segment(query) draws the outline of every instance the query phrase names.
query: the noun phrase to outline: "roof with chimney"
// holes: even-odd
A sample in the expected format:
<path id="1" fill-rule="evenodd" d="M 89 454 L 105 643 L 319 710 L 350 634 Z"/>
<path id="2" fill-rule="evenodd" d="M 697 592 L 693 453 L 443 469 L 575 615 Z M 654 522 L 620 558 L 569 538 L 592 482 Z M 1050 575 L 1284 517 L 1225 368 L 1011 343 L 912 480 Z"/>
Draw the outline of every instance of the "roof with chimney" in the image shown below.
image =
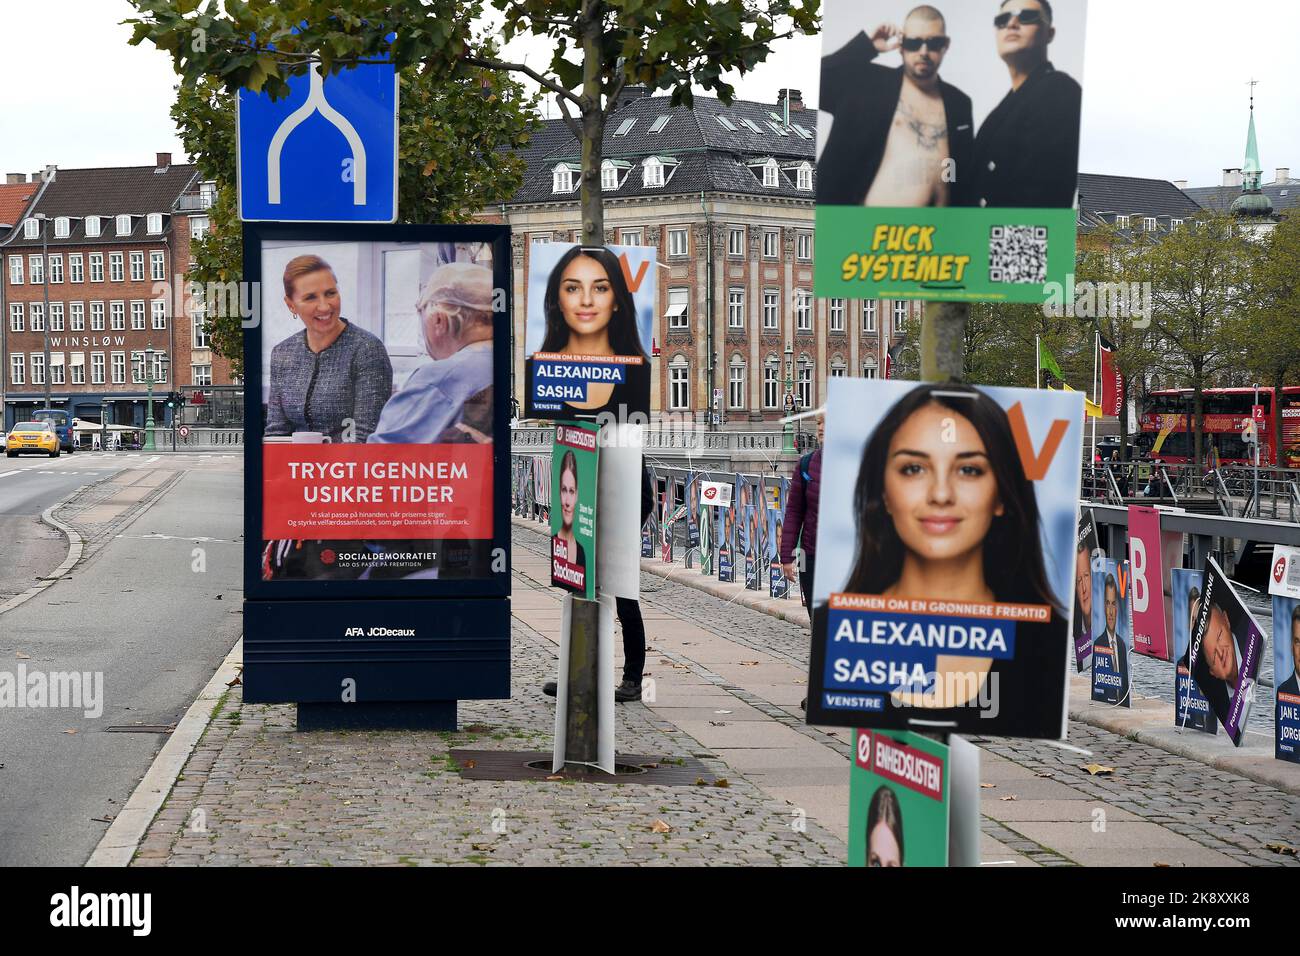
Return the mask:
<path id="1" fill-rule="evenodd" d="M 1203 207 L 1222 213 L 1230 212 L 1233 203 L 1242 195 L 1242 186 L 1222 186 L 1185 188 L 1184 192 Z M 1274 211 L 1280 213 L 1294 208 L 1300 198 L 1300 180 L 1289 178 L 1261 186 L 1261 192 L 1270 200 Z"/>
<path id="2" fill-rule="evenodd" d="M 26 214 L 28 218 L 41 211 L 52 220 L 62 217 L 69 218 L 69 235 L 56 240 L 61 244 L 115 244 L 157 237 L 146 232 L 148 214 L 162 213 L 164 234 L 170 227 L 170 214 L 178 199 L 197 178 L 197 169 L 193 164 L 77 169 L 57 169 L 54 178 Z M 25 239 L 22 230 L 15 229 L 7 242 L 8 247 L 40 246 L 41 238 Z M 125 236 L 116 234 L 115 219 L 121 215 L 131 215 L 131 232 Z M 85 219 L 91 216 L 101 217 L 100 236 L 86 236 Z"/>
<path id="3" fill-rule="evenodd" d="M 788 126 L 783 104 L 738 100 L 728 105 L 713 97 L 695 96 L 693 107 L 671 105 L 670 96 L 647 96 L 645 88 L 632 88 L 607 121 L 602 148 L 603 163 L 617 174 L 617 187 L 601 191 L 606 199 L 722 192 L 813 201 L 817 111 L 803 108 L 797 91 L 792 91 Z M 525 182 L 511 203 L 576 202 L 581 158 L 580 145 L 563 119 L 546 119 L 523 153 L 526 166 Z M 572 170 L 572 191 L 555 192 L 555 173 L 558 167 Z M 663 167 L 663 186 L 648 185 L 644 170 L 648 163 Z M 769 175 L 765 186 L 765 167 L 774 166 L 775 183 Z M 809 168 L 800 189 L 799 167 Z"/>
<path id="4" fill-rule="evenodd" d="M 1103 224 L 1123 226 L 1123 217 L 1127 217 L 1128 228 L 1140 231 L 1146 219 L 1155 218 L 1158 231 L 1168 231 L 1173 221 L 1191 219 L 1201 211 L 1200 205 L 1170 181 L 1159 179 L 1079 173 L 1079 223 L 1082 228 L 1096 227 Z"/>

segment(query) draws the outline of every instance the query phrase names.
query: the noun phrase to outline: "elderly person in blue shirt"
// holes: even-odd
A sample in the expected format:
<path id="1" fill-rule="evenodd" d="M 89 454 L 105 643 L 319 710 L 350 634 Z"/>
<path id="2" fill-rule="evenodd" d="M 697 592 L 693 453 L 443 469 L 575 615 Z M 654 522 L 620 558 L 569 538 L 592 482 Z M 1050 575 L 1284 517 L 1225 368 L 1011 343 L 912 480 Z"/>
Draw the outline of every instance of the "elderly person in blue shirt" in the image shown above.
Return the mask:
<path id="1" fill-rule="evenodd" d="M 493 277 L 490 268 L 464 261 L 441 265 L 428 280 L 417 304 L 427 352 L 433 361 L 417 368 L 398 392 L 385 405 L 369 443 L 413 443 L 428 444 L 459 440 L 488 440 L 488 435 L 468 423 L 466 419 L 482 424 L 486 421 L 474 406 L 493 384 Z"/>

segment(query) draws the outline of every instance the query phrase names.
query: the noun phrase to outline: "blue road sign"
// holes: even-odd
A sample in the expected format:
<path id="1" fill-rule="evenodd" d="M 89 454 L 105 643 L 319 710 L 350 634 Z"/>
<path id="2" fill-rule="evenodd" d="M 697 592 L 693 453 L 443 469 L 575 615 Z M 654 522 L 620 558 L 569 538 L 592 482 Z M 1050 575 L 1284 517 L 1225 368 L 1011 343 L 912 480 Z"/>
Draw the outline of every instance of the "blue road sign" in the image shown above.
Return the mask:
<path id="1" fill-rule="evenodd" d="M 238 186 L 240 218 L 249 221 L 388 223 L 396 221 L 398 110 L 397 78 L 393 64 L 364 64 L 323 78 L 314 64 L 310 72 L 290 79 L 291 94 L 274 101 L 267 95 L 241 90 L 238 97 Z"/>

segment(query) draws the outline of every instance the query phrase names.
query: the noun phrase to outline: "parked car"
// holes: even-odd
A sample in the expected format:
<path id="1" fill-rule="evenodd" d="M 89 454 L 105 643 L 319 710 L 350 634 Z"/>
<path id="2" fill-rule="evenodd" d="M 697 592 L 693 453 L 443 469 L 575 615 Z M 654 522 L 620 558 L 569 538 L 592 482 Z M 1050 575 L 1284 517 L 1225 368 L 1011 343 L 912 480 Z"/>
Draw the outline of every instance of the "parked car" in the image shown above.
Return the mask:
<path id="1" fill-rule="evenodd" d="M 39 421 L 18 422 L 9 433 L 5 451 L 7 457 L 13 458 L 26 453 L 42 453 L 56 459 L 61 453 L 59 439 L 54 428 L 49 422 Z"/>

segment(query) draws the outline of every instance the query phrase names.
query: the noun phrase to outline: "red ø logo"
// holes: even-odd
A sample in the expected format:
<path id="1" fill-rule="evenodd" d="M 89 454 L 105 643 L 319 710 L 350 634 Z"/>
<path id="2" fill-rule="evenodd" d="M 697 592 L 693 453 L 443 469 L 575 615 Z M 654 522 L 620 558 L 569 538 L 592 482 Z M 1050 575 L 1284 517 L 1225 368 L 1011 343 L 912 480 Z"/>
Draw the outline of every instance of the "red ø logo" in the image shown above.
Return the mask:
<path id="1" fill-rule="evenodd" d="M 331 549 L 324 549 L 320 554 L 320 559 L 323 564 L 331 565 L 335 563 L 337 556 L 335 551 Z"/>
<path id="2" fill-rule="evenodd" d="M 1286 568 L 1286 562 L 1287 560 L 1285 556 L 1280 556 L 1276 562 L 1273 571 L 1273 575 L 1275 582 L 1280 583 L 1283 579 Z"/>

